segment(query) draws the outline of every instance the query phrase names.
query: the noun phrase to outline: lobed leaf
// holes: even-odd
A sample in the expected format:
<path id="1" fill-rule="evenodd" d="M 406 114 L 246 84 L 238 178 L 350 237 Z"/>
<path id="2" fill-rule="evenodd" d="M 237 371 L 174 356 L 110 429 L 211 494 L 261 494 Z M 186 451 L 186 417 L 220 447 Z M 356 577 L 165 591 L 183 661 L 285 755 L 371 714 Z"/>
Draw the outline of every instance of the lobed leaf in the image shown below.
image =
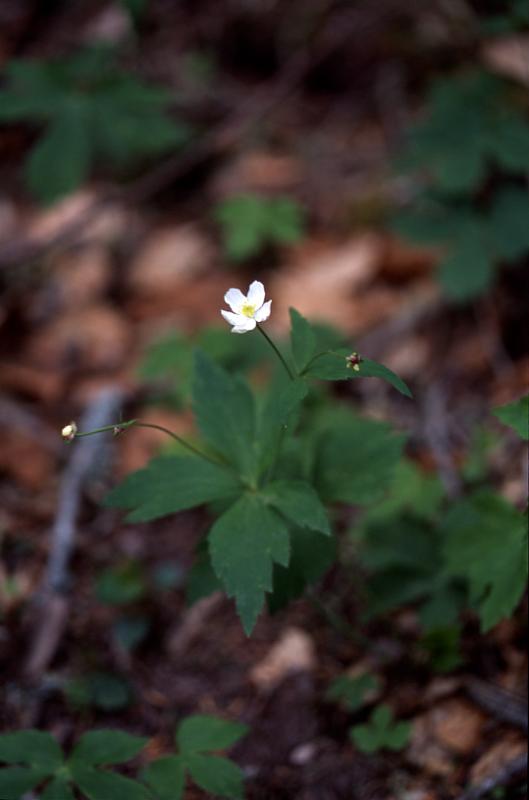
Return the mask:
<path id="1" fill-rule="evenodd" d="M 294 308 L 290 308 L 291 332 L 290 331 L 292 353 L 298 373 L 301 373 L 306 367 L 315 353 L 317 342 L 316 334 L 309 322 Z"/>
<path id="2" fill-rule="evenodd" d="M 240 483 L 234 474 L 227 469 L 195 457 L 169 456 L 155 459 L 145 468 L 129 475 L 120 485 L 111 491 L 105 499 L 106 506 L 131 509 L 126 519 L 135 522 L 147 521 L 153 519 L 220 499 L 236 497 L 240 492 Z"/>
<path id="3" fill-rule="evenodd" d="M 303 481 L 283 481 L 269 482 L 263 491 L 263 496 L 292 523 L 302 526 L 330 535 L 331 531 L 327 513 L 317 494 L 310 484 Z"/>
<path id="4" fill-rule="evenodd" d="M 248 732 L 247 726 L 241 723 L 229 721 L 206 715 L 195 715 L 185 719 L 178 727 L 176 735 L 176 741 L 183 754 L 196 753 L 228 749 Z"/>
<path id="5" fill-rule="evenodd" d="M 265 592 L 272 591 L 272 569 L 273 561 L 286 566 L 289 560 L 289 539 L 287 527 L 279 515 L 269 508 L 254 494 L 245 494 L 214 523 L 209 535 L 210 552 L 213 569 L 222 582 L 228 595 L 235 598 L 238 612 L 247 636 L 251 633 L 264 602 Z"/>
<path id="6" fill-rule="evenodd" d="M 195 358 L 195 367 L 193 387 L 193 407 L 197 423 L 202 434 L 216 451 L 237 467 L 246 475 L 253 475 L 255 471 L 256 455 L 253 445 L 255 433 L 255 413 L 253 397 L 246 383 L 239 379 L 233 378 L 223 369 L 212 361 L 204 352 L 197 351 Z"/>

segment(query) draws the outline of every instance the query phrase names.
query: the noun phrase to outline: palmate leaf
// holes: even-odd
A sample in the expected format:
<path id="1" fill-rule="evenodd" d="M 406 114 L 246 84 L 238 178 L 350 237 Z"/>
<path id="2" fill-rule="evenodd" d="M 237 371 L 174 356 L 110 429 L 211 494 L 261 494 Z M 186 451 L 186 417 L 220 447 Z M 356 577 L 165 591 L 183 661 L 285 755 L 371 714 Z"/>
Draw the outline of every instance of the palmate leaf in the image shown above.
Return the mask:
<path id="1" fill-rule="evenodd" d="M 527 583 L 527 538 L 526 519 L 516 509 L 500 496 L 490 492 L 482 491 L 452 507 L 445 518 L 442 530 L 444 537 L 444 552 L 447 574 L 467 579 L 470 589 L 471 599 L 477 607 L 483 630 L 488 630 L 498 622 L 512 613 L 520 600 Z"/>
<path id="2" fill-rule="evenodd" d="M 241 193 L 225 200 L 216 207 L 215 214 L 216 220 L 222 228 L 224 245 L 228 257 L 235 261 L 242 261 L 258 253 L 266 244 L 291 244 L 299 240 L 303 232 L 303 218 L 299 206 L 288 197 L 266 197 L 251 193 Z"/>
<path id="3" fill-rule="evenodd" d="M 132 509 L 126 518 L 130 521 L 137 522 L 150 520 L 216 500 L 227 498 L 232 499 L 236 498 L 242 489 L 236 476 L 229 470 L 196 457 L 186 457 L 168 456 L 153 460 L 147 467 L 130 475 L 105 498 L 105 505 L 112 507 Z"/>
<path id="4" fill-rule="evenodd" d="M 529 394 L 518 400 L 500 407 L 493 409 L 493 413 L 501 422 L 515 430 L 520 437 L 525 440 L 529 440 Z"/>
<path id="5" fill-rule="evenodd" d="M 350 731 L 351 738 L 359 750 L 368 754 L 384 749 L 398 751 L 404 749 L 409 741 L 411 730 L 410 722 L 393 722 L 393 714 L 389 706 L 382 704 L 375 708 L 368 724 L 355 726 Z"/>
<path id="6" fill-rule="evenodd" d="M 489 230 L 496 251 L 500 257 L 509 260 L 517 259 L 529 251 L 529 226 L 527 222 L 529 218 L 529 191 L 514 186 L 502 189 L 495 194 L 490 216 Z"/>
<path id="7" fill-rule="evenodd" d="M 400 458 L 404 439 L 393 432 L 388 424 L 355 416 L 351 414 L 346 421 L 341 420 L 335 425 L 330 425 L 320 434 L 315 463 L 315 485 L 319 495 L 327 502 L 342 502 L 357 505 L 362 505 L 377 501 L 384 493 L 393 476 L 394 470 Z"/>
<path id="8" fill-rule="evenodd" d="M 283 608 L 292 600 L 302 595 L 308 585 L 315 583 L 323 576 L 335 561 L 337 556 L 337 546 L 335 537 L 322 536 L 320 532 L 294 526 L 290 528 L 291 554 L 289 563 L 287 567 L 283 567 L 278 564 L 274 564 L 273 587 L 273 592 L 268 599 L 268 605 L 272 613 Z"/>
<path id="9" fill-rule="evenodd" d="M 47 126 L 31 152 L 25 167 L 26 178 L 30 189 L 39 200 L 48 203 L 78 187 L 87 177 L 94 158 L 100 157 L 113 164 L 160 153 L 185 143 L 190 135 L 187 127 L 176 123 L 165 114 L 172 98 L 168 92 L 145 84 L 119 69 L 116 63 L 115 53 L 110 47 L 91 47 L 80 51 L 71 58 L 48 61 L 14 61 L 7 66 L 8 87 L 0 93 L 0 120 L 8 121 L 27 120 L 41 124 L 46 122 Z"/>
<path id="10" fill-rule="evenodd" d="M 329 535 L 331 533 L 328 515 L 317 494 L 310 484 L 303 481 L 283 481 L 270 482 L 263 491 L 263 496 L 292 523 L 301 526 L 305 526 L 313 530 Z"/>
<path id="11" fill-rule="evenodd" d="M 200 431 L 213 448 L 224 458 L 238 467 L 245 476 L 251 477 L 255 476 L 257 458 L 254 447 L 255 427 L 255 413 L 253 397 L 246 383 L 240 379 L 232 377 L 201 351 L 197 351 L 195 359 L 195 369 L 193 385 L 193 408 Z"/>
<path id="12" fill-rule="evenodd" d="M 263 407 L 258 417 L 257 430 L 257 446 L 259 470 L 263 472 L 270 467 L 277 454 L 283 436 L 287 428 L 291 428 L 295 425 L 296 417 L 296 412 L 308 392 L 306 382 L 299 380 L 277 384 L 273 383 Z"/>
<path id="13" fill-rule="evenodd" d="M 251 633 L 264 602 L 265 593 L 272 590 L 272 568 L 274 562 L 287 566 L 289 559 L 289 538 L 287 526 L 280 516 L 270 508 L 255 494 L 245 494 L 214 523 L 209 535 L 210 552 L 213 569 L 222 582 L 228 595 L 235 598 L 238 612 L 247 636 Z"/>

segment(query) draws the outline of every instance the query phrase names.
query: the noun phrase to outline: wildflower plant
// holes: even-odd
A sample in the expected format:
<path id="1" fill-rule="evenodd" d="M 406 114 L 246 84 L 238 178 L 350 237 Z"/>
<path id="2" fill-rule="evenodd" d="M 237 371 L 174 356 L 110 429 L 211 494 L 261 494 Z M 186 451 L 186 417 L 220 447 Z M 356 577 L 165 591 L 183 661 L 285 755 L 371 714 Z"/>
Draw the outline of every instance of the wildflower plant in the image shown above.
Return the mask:
<path id="1" fill-rule="evenodd" d="M 228 373 L 201 350 L 195 352 L 192 405 L 203 443 L 196 445 L 159 426 L 188 452 L 156 457 L 147 467 L 132 474 L 107 497 L 106 505 L 126 509 L 130 522 L 144 522 L 198 506 L 209 505 L 216 517 L 197 556 L 203 594 L 220 587 L 234 600 L 245 631 L 249 636 L 269 594 L 271 606 L 279 606 L 278 593 L 289 599 L 320 576 L 334 557 L 332 506 L 339 502 L 368 503 L 381 495 L 401 454 L 402 439 L 383 423 L 361 420 L 349 410 L 338 411 L 331 420 L 323 418 L 304 426 L 302 408 L 315 380 L 331 381 L 376 377 L 384 379 L 409 398 L 409 389 L 401 379 L 384 366 L 345 349 L 321 349 L 318 331 L 300 314 L 291 308 L 290 352 L 282 352 L 261 326 L 271 314 L 271 300 L 265 301 L 265 286 L 254 280 L 245 296 L 239 289 L 229 289 L 224 300 L 231 310 L 220 312 L 235 333 L 259 333 L 266 341 L 281 367 L 264 396 L 256 394 L 241 376 Z M 95 431 L 80 432 L 67 425 L 66 440 L 103 431 L 119 434 L 134 426 L 158 427 L 134 419 Z"/>

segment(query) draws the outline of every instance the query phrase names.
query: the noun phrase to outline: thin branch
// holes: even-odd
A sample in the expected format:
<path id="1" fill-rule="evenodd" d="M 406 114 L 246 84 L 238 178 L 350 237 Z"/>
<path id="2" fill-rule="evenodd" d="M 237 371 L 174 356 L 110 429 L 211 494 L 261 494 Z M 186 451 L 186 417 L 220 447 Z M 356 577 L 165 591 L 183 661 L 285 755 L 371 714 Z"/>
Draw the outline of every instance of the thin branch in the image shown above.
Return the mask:
<path id="1" fill-rule="evenodd" d="M 49 558 L 40 592 L 40 607 L 37 614 L 38 622 L 35 628 L 35 637 L 26 661 L 25 674 L 33 680 L 39 677 L 53 658 L 67 621 L 68 566 L 75 543 L 76 526 L 84 485 L 94 465 L 100 446 L 96 439 L 86 438 L 72 452 L 64 474 L 59 493 L 57 512 L 52 529 Z M 82 420 L 84 426 L 99 427 L 117 416 L 123 400 L 123 392 L 119 389 L 111 387 L 100 392 L 88 408 Z"/>

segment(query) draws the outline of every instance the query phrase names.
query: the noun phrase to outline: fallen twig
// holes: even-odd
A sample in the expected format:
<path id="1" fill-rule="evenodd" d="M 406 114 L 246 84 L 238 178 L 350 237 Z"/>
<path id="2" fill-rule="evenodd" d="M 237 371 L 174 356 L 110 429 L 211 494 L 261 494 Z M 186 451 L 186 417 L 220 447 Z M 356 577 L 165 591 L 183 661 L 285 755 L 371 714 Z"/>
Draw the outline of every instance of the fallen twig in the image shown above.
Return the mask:
<path id="1" fill-rule="evenodd" d="M 68 586 L 68 565 L 75 542 L 76 523 L 84 484 L 94 464 L 100 445 L 97 439 L 88 437 L 76 443 L 65 471 L 60 490 L 56 517 L 52 528 L 50 554 L 40 593 L 40 605 L 34 639 L 24 670 L 27 677 L 34 681 L 40 676 L 52 659 L 65 628 L 68 610 L 67 590 Z M 122 390 L 111 387 L 100 392 L 87 410 L 82 420 L 82 425 L 88 428 L 101 426 L 115 420 L 123 399 Z"/>
<path id="2" fill-rule="evenodd" d="M 498 686 L 476 678 L 470 678 L 466 683 L 466 689 L 471 698 L 486 710 L 502 721 L 507 722 L 527 731 L 528 727 L 528 718 L 527 701 L 520 697 Z"/>
<path id="3" fill-rule="evenodd" d="M 516 779 L 522 777 L 527 771 L 527 754 L 521 754 L 500 768 L 495 774 L 490 776 L 480 783 L 471 787 L 460 795 L 458 800 L 478 800 L 498 788 L 507 786 Z"/>

